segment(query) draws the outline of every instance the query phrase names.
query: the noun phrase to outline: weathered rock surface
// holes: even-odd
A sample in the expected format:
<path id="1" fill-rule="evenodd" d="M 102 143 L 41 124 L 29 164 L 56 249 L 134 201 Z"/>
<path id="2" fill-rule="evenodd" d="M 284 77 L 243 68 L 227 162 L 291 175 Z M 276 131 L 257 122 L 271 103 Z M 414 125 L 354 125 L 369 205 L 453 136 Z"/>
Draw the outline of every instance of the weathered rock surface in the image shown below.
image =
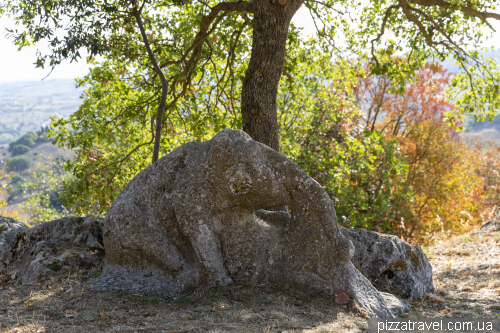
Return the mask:
<path id="1" fill-rule="evenodd" d="M 10 245 L 15 236 L 19 231 L 29 229 L 23 222 L 19 222 L 12 218 L 0 216 L 0 253 Z"/>
<path id="2" fill-rule="evenodd" d="M 105 218 L 104 243 L 106 250 L 106 265 L 101 276 L 91 282 L 89 289 L 95 291 L 108 291 L 127 290 L 135 292 L 152 292 L 162 295 L 172 295 L 185 289 L 216 285 L 228 285 L 236 280 L 286 285 L 299 290 L 332 294 L 343 290 L 360 305 L 371 317 L 393 317 L 382 296 L 351 262 L 355 247 L 340 231 L 331 200 L 321 186 L 285 157 L 265 145 L 255 142 L 245 132 L 226 129 L 217 134 L 211 141 L 195 142 L 184 145 L 143 170 L 125 188 L 116 199 Z M 261 211 L 267 207 L 286 206 L 292 210 L 290 220 L 282 213 Z"/>
<path id="3" fill-rule="evenodd" d="M 497 215 L 497 216 L 483 224 L 478 232 L 473 233 L 472 235 L 477 235 L 486 234 L 494 232 L 500 232 L 500 215 Z"/>
<path id="4" fill-rule="evenodd" d="M 355 253 L 352 262 L 373 284 L 376 288 L 382 291 L 386 291 L 392 294 L 397 294 L 401 297 L 407 299 L 414 300 L 428 293 L 434 292 L 432 277 L 432 268 L 425 254 L 420 247 L 406 243 L 396 236 L 369 231 L 362 229 L 351 229 L 340 227 L 342 234 L 347 238 L 352 241 L 355 247 Z"/>
<path id="5" fill-rule="evenodd" d="M 99 266 L 104 257 L 102 228 L 103 224 L 103 219 L 91 217 L 86 218 L 76 217 L 68 217 L 57 220 L 46 222 L 29 229 L 20 227 L 0 253 L 0 272 L 3 282 L 10 280 L 22 285 L 32 285 L 41 279 L 57 276 L 61 270 L 67 270 L 75 267 L 84 268 L 90 271 Z"/>
<path id="6" fill-rule="evenodd" d="M 390 310 L 391 310 L 395 317 L 398 317 L 404 313 L 412 311 L 412 309 L 410 305 L 407 301 L 400 299 L 393 295 L 389 293 L 381 292 L 381 293 L 385 300 Z"/>

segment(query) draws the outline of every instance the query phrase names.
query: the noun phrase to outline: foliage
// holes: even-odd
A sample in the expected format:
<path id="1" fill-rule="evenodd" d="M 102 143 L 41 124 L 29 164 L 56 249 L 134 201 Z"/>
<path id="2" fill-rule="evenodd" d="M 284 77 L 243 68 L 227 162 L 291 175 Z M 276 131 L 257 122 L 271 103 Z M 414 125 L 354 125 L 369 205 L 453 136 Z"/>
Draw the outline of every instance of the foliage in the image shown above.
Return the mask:
<path id="1" fill-rule="evenodd" d="M 151 122 L 154 128 L 167 122 L 169 115 L 179 112 L 180 104 L 184 99 L 188 99 L 208 71 L 220 103 L 235 99 L 235 86 L 239 84 L 241 73 L 233 70 L 235 63 L 245 58 L 249 50 L 249 19 L 243 12 L 233 12 L 227 7 L 222 13 L 220 5 L 212 15 L 208 15 L 217 2 L 184 4 L 180 1 L 145 1 L 139 6 L 133 3 L 118 0 L 105 3 L 90 1 L 79 1 L 69 4 L 65 1 L 54 1 L 49 4 L 49 10 L 37 1 L 17 1 L 8 1 L 5 7 L 14 15 L 21 15 L 28 19 L 22 21 L 27 31 L 12 31 L 16 44 L 22 47 L 30 43 L 31 38 L 35 43 L 46 38 L 50 41 L 51 52 L 47 55 L 38 54 L 37 65 L 43 67 L 46 62 L 52 67 L 58 64 L 64 59 L 78 60 L 80 57 L 79 48 L 86 48 L 90 55 L 87 59 L 90 63 L 94 63 L 94 56 L 101 55 L 109 62 L 113 62 L 112 69 L 116 76 L 127 76 L 129 81 L 133 81 L 133 87 L 141 90 L 141 100 L 134 100 L 137 103 L 149 104 L 146 122 Z M 63 28 L 70 34 L 62 38 L 53 38 L 52 31 L 63 26 L 62 19 L 68 12 L 68 5 L 75 14 Z M 107 84 L 109 72 L 103 70 L 103 77 L 98 79 L 102 84 Z M 30 18 L 43 17 L 36 25 Z M 227 6 L 239 6 L 236 2 Z M 161 116 L 166 106 L 166 115 Z M 160 121 L 153 123 L 158 116 Z M 155 109 L 151 106 L 154 99 Z M 215 71 L 209 67 L 216 67 Z"/>
<path id="2" fill-rule="evenodd" d="M 340 62 L 334 64 L 325 53 L 316 52 L 307 45 L 293 53 L 289 53 L 291 57 L 307 58 L 306 66 L 296 67 L 290 75 L 295 80 L 283 82 L 287 89 L 287 93 L 282 95 L 279 101 L 282 147 L 282 153 L 291 159 L 323 186 L 336 205 L 337 216 L 340 223 L 352 227 L 362 227 L 391 233 L 394 222 L 410 213 L 408 203 L 413 197 L 411 189 L 402 181 L 407 170 L 407 162 L 400 153 L 398 141 L 383 136 L 378 132 L 364 129 L 363 111 L 355 106 L 354 89 L 360 77 L 367 74 L 357 63 Z"/>
<path id="3" fill-rule="evenodd" d="M 43 156 L 42 160 L 35 165 L 35 170 L 32 175 L 32 179 L 26 184 L 26 191 L 31 195 L 24 204 L 20 205 L 21 210 L 27 215 L 27 220 L 35 224 L 67 216 L 71 213 L 59 200 L 60 195 L 59 192 L 62 191 L 62 184 L 71 177 L 64 169 L 63 162 L 55 160 L 54 162 L 50 156 Z"/>
<path id="4" fill-rule="evenodd" d="M 442 121 L 434 120 L 428 120 L 416 125 L 404 140 L 402 147 L 404 154 L 408 157 L 410 166 L 406 182 L 412 185 L 417 196 L 413 207 L 414 215 L 414 220 L 407 220 L 405 234 L 409 237 L 423 239 L 426 234 L 444 230 L 448 230 L 459 233 L 469 230 L 471 226 L 480 222 L 479 211 L 480 202 L 479 197 L 482 191 L 481 179 L 477 176 L 477 154 L 455 135 Z"/>
<path id="5" fill-rule="evenodd" d="M 20 175 L 16 174 L 11 177 L 11 182 L 10 182 L 11 184 L 20 183 L 24 183 L 26 181 L 25 177 L 24 177 Z"/>
<path id="6" fill-rule="evenodd" d="M 476 51 L 482 39 L 481 28 L 487 26 L 487 18 L 500 18 L 497 14 L 486 13 L 494 7 L 492 0 L 482 0 L 473 6 L 418 0 L 411 2 L 372 1 L 367 4 L 329 0 L 303 2 L 321 23 L 316 41 L 302 41 L 292 24 L 289 33 L 285 65 L 278 98 L 283 152 L 319 181 L 337 203 L 339 218 L 345 216 L 345 224 L 390 230 L 401 224 L 407 236 L 415 237 L 423 232 L 418 225 L 436 229 L 436 212 L 449 215 L 449 222 L 438 222 L 454 228 L 462 211 L 471 214 L 477 210 L 471 200 L 460 198 L 459 193 L 467 193 L 467 198 L 476 196 L 473 154 L 464 159 L 463 146 L 455 141 L 452 132 L 440 122 L 447 119 L 453 127 L 459 126 L 458 116 L 466 113 L 489 117 L 500 107 L 499 72 L 495 61 L 481 61 Z M 11 31 L 17 45 L 22 47 L 48 38 L 51 50 L 48 55 L 38 54 L 37 66 L 55 66 L 64 59 L 79 60 L 81 47 L 91 53 L 87 60 L 95 66 L 78 84 L 86 89 L 80 110 L 68 119 L 54 120 L 53 137 L 59 145 L 78 150 L 76 161 L 66 161 L 66 167 L 75 177 L 66 179 L 61 199 L 80 213 L 86 210 L 104 212 L 127 182 L 148 164 L 154 141 L 160 142 L 163 155 L 191 139 L 205 140 L 224 127 L 241 128 L 240 97 L 254 22 L 248 16 L 254 5 L 249 2 L 224 3 L 225 11 L 217 2 L 199 3 L 144 1 L 141 5 L 117 0 L 107 2 L 7 0 L 5 7 L 26 29 Z M 466 72 L 454 77 L 447 95 L 457 97 L 456 108 L 442 99 L 448 78 L 435 79 L 440 69 L 430 68 L 419 72 L 429 59 L 444 58 L 452 56 Z M 353 100 L 372 88 L 381 95 L 369 101 L 379 116 L 370 113 L 365 124 Z M 339 56 L 333 61 L 336 34 L 343 34 L 352 59 L 370 60 L 368 68 Z M 62 38 L 54 32 L 64 25 L 66 33 Z M 104 57 L 101 63 L 94 62 L 96 54 Z M 353 13 L 352 21 L 347 20 L 344 12 Z M 399 37 L 395 40 L 386 36 L 390 32 Z M 373 86 L 375 81 L 384 83 L 384 87 Z M 468 179 L 459 182 L 454 174 Z M 253 42 L 259 42 L 255 32 Z M 66 15 L 72 17 L 64 24 Z"/>
<path id="7" fill-rule="evenodd" d="M 37 136 L 36 142 L 47 142 L 51 141 L 50 137 L 49 136 L 49 127 L 47 126 L 45 127 L 44 127 L 37 132 Z"/>
<path id="8" fill-rule="evenodd" d="M 358 88 L 358 103 L 367 105 L 366 129 L 380 131 L 386 138 L 394 138 L 399 142 L 402 154 L 406 157 L 408 164 L 408 171 L 403 175 L 405 184 L 413 189 L 415 197 L 411 204 L 411 214 L 403 219 L 400 223 L 394 225 L 400 235 L 422 241 L 430 234 L 443 230 L 463 231 L 480 221 L 480 198 L 482 182 L 477 173 L 477 150 L 470 148 L 457 136 L 455 129 L 460 128 L 460 123 L 455 121 L 452 128 L 444 123 L 445 117 L 456 112 L 456 107 L 446 99 L 444 93 L 454 78 L 437 64 L 428 64 L 418 72 L 418 81 L 407 86 L 404 93 L 400 95 L 390 94 L 391 82 L 385 77 L 370 77 L 363 80 Z"/>
<path id="9" fill-rule="evenodd" d="M 6 0 L 2 9 L 17 20 L 21 27 L 9 30 L 15 43 L 20 48 L 46 40 L 50 50 L 47 54 L 37 53 L 36 66 L 41 67 L 47 64 L 53 67 L 65 59 L 76 61 L 81 58 L 80 51 L 84 48 L 90 55 L 90 62 L 98 54 L 113 63 L 114 69 L 123 75 L 131 73 L 139 75 L 150 88 L 145 98 L 162 98 L 151 116 L 157 117 L 155 143 L 159 143 L 164 110 L 169 114 L 177 111 L 178 103 L 190 97 L 191 88 L 196 89 L 198 80 L 193 79 L 209 65 L 217 69 L 211 75 L 231 75 L 232 86 L 240 84 L 243 76 L 234 75 L 223 62 L 214 61 L 212 44 L 224 44 L 225 59 L 231 64 L 235 58 L 246 58 L 249 53 L 249 35 L 254 24 L 272 24 L 276 15 L 288 12 L 288 21 L 302 5 L 309 9 L 318 29 L 317 51 L 328 46 L 338 49 L 337 39 L 345 41 L 345 50 L 355 58 L 370 59 L 371 74 L 388 76 L 392 80 L 391 93 L 403 92 L 408 82 L 416 82 L 416 71 L 430 59 L 454 59 L 464 70 L 464 74 L 456 76 L 448 94 L 457 98 L 459 114 L 473 114 L 479 118 L 491 118 L 500 107 L 500 72 L 495 61 L 481 59 L 477 51 L 486 37 L 483 29 L 492 28 L 487 20 L 500 19 L 500 15 L 495 13 L 495 0 L 481 0 L 465 5 L 459 2 L 414 0 L 410 3 L 405 1 L 373 0 L 367 3 L 345 0 L 312 1 L 289 0 L 286 6 L 265 6 L 263 1 L 203 2 L 148 0 L 132 2 L 119 0 L 102 1 L 84 0 L 70 1 Z M 257 31 L 253 36 L 253 42 L 258 45 L 269 42 L 261 39 L 262 34 Z M 275 96 L 275 89 L 263 83 L 262 89 Z M 269 44 L 270 54 L 284 46 Z M 285 51 L 268 60 L 286 59 Z M 455 113 L 445 116 L 453 123 L 459 115 Z M 240 38 L 248 42 L 230 44 L 231 39 Z M 295 38 L 293 29 L 289 31 L 289 40 Z M 276 29 L 288 29 L 287 22 Z M 215 80 L 216 89 L 221 92 L 219 81 Z M 261 55 L 250 55 L 255 62 Z M 248 15 L 258 18 L 252 22 Z M 155 149 L 153 161 L 159 150 Z M 404 52 L 401 57 L 393 56 Z M 263 65 L 267 62 L 260 58 Z"/>
<path id="10" fill-rule="evenodd" d="M 415 83 L 418 79 L 416 72 L 428 62 L 454 60 L 463 73 L 454 77 L 451 85 L 447 91 L 447 99 L 456 101 L 457 108 L 454 113 L 446 114 L 446 118 L 453 124 L 462 115 L 468 114 L 482 120 L 491 119 L 500 109 L 500 74 L 497 60 L 480 57 L 479 50 L 486 51 L 486 48 L 481 48 L 481 41 L 486 37 L 491 26 L 486 19 L 500 20 L 500 14 L 494 13 L 496 5 L 494 0 L 481 1 L 465 6 L 454 1 L 432 2 L 424 0 L 414 0 L 410 2 L 395 2 L 387 0 L 354 3 L 346 12 L 356 17 L 357 25 L 351 25 L 346 34 L 347 42 L 355 56 L 360 56 L 366 49 L 371 72 L 376 75 L 386 76 L 392 81 L 391 93 L 404 92 L 408 83 Z M 327 15 L 328 9 L 315 2 L 309 6 L 316 10 L 318 18 Z M 479 11 L 491 11 L 477 19 Z M 335 27 L 331 27 L 331 34 L 335 34 Z M 334 6 L 334 0 L 326 1 Z M 490 37 L 494 33 L 490 29 Z M 395 54 L 402 55 L 395 58 Z"/>
<path id="11" fill-rule="evenodd" d="M 401 155 L 398 142 L 394 140 L 387 139 L 379 133 L 366 130 L 361 126 L 362 115 L 360 111 L 348 108 L 337 110 L 324 105 L 312 120 L 313 127 L 304 127 L 294 132 L 294 140 L 300 148 L 300 152 L 294 159 L 297 164 L 324 187 L 336 205 L 337 217 L 341 224 L 350 227 L 360 227 L 385 232 L 393 232 L 393 225 L 402 218 L 408 218 L 411 212 L 407 203 L 414 198 L 410 187 L 406 186 L 403 180 L 408 168 L 405 158 Z"/>
<path id="12" fill-rule="evenodd" d="M 78 111 L 66 119 L 54 119 L 52 134 L 58 145 L 72 149 L 79 148 L 75 161 L 68 161 L 66 166 L 75 176 L 67 185 L 61 198 L 68 207 L 73 207 L 80 213 L 83 208 L 104 213 L 119 192 L 132 177 L 150 163 L 154 133 L 154 121 L 159 101 L 157 81 L 143 80 L 154 76 L 147 63 L 140 63 L 133 73 L 128 71 L 129 63 L 108 60 L 94 66 L 88 75 L 78 81 L 79 85 L 86 88 L 83 102 Z M 188 98 L 181 99 L 176 97 L 180 90 L 167 97 L 172 106 L 166 114 L 161 139 L 161 153 L 166 154 L 184 143 L 194 140 L 206 140 L 225 127 L 241 128 L 241 118 L 238 113 L 240 86 L 236 78 L 244 76 L 244 56 L 227 57 L 226 48 L 248 49 L 249 35 L 245 21 L 240 18 L 238 30 L 232 35 L 209 41 L 209 54 L 201 54 L 211 59 L 205 61 L 203 70 L 193 73 L 192 80 L 196 85 L 188 88 Z M 196 10 L 187 13 L 177 12 L 170 26 L 166 22 L 154 21 L 150 24 L 158 24 L 166 29 L 185 29 L 186 34 L 194 33 L 188 28 L 191 21 L 196 20 Z M 232 29 L 230 23 L 239 17 L 228 17 L 228 21 L 220 21 L 220 29 Z M 176 52 L 167 48 L 161 61 L 168 61 Z M 182 39 L 176 39 L 175 43 L 182 45 Z M 175 75 L 176 70 L 172 70 L 171 75 Z"/>
<path id="13" fill-rule="evenodd" d="M 14 141 L 9 143 L 9 147 L 8 151 L 13 151 L 14 147 L 17 145 L 23 145 L 29 147 L 33 146 L 38 138 L 38 135 L 34 132 L 27 132 L 18 139 Z"/>
<path id="14" fill-rule="evenodd" d="M 22 144 L 18 144 L 14 146 L 13 145 L 12 152 L 12 156 L 15 156 L 22 155 L 30 151 L 30 149 L 29 147 Z"/>
<path id="15" fill-rule="evenodd" d="M 11 201 L 18 197 L 22 197 L 26 192 L 26 178 L 18 174 L 13 174 L 15 175 L 12 175 L 10 183 L 7 189 L 7 193 L 9 194 L 8 201 Z"/>
<path id="16" fill-rule="evenodd" d="M 406 86 L 403 94 L 396 95 L 391 93 L 392 82 L 386 77 L 369 77 L 364 79 L 358 90 L 359 98 L 358 103 L 369 105 L 367 109 L 367 128 L 380 129 L 384 134 L 405 137 L 410 133 L 415 125 L 430 120 L 444 121 L 446 115 L 455 114 L 457 108 L 445 96 L 445 92 L 454 76 L 446 71 L 438 62 L 434 64 L 427 64 L 417 72 L 417 81 Z M 459 128 L 461 124 L 457 121 L 451 124 L 450 130 Z"/>
<path id="17" fill-rule="evenodd" d="M 17 198 L 19 198 L 23 196 L 26 192 L 26 186 L 24 177 L 20 177 L 23 179 L 15 179 L 13 178 L 19 175 L 16 175 L 12 177 L 12 180 L 8 187 L 7 192 L 9 195 L 8 199 L 7 199 L 9 202 Z"/>
<path id="18" fill-rule="evenodd" d="M 418 82 L 408 85 L 403 95 L 391 94 L 391 81 L 379 76 L 369 76 L 369 69 L 360 63 L 343 61 L 333 62 L 327 53 L 315 51 L 311 46 L 315 40 L 303 43 L 297 40 L 290 42 L 288 49 L 288 62 L 302 62 L 302 66 L 286 66 L 279 97 L 279 121 L 281 128 L 281 151 L 323 185 L 335 203 L 339 221 L 346 225 L 396 233 L 409 237 L 421 236 L 426 226 L 433 230 L 444 227 L 454 228 L 463 216 L 461 211 L 476 212 L 471 200 L 460 200 L 460 191 L 474 191 L 473 167 L 460 153 L 465 147 L 452 141 L 453 132 L 443 124 L 444 114 L 454 108 L 441 96 L 452 78 L 439 67 L 430 65 L 418 72 Z M 115 197 L 132 177 L 146 166 L 151 150 L 152 125 L 150 109 L 155 109 L 155 100 L 147 101 L 148 90 L 134 85 L 133 77 L 124 80 L 113 63 L 108 61 L 96 66 L 80 83 L 86 87 L 84 102 L 78 111 L 68 119 L 60 119 L 55 122 L 57 131 L 52 132 L 59 144 L 79 149 L 76 160 L 66 162 L 66 168 L 77 177 L 67 179 L 60 197 L 67 207 L 72 207 L 79 212 L 105 212 Z M 238 116 L 229 106 L 237 105 L 235 101 L 224 104 L 208 84 L 210 72 L 206 72 L 207 81 L 192 93 L 191 103 L 181 102 L 178 113 L 171 115 L 166 124 L 167 134 L 162 137 L 163 153 L 167 153 L 192 139 L 205 140 L 226 126 L 236 126 L 240 124 Z M 355 103 L 373 106 L 366 120 Z M 446 181 L 454 173 L 468 179 L 462 182 Z M 434 209 L 447 218 L 437 224 Z M 447 197 L 459 203 L 453 206 L 446 202 Z M 428 143 L 443 144 L 444 153 L 437 147 Z M 436 156 L 449 156 L 439 161 Z"/>
<path id="19" fill-rule="evenodd" d="M 30 168 L 31 166 L 31 160 L 28 156 L 20 155 L 22 156 L 17 156 L 10 158 L 6 159 L 6 165 L 10 170 L 15 171 L 21 172 L 26 170 Z"/>
<path id="20" fill-rule="evenodd" d="M 480 198 L 481 216 L 484 221 L 489 220 L 497 215 L 500 208 L 500 147 L 481 142 L 474 142 L 470 144 L 476 152 L 477 158 L 477 173 L 481 180 L 482 189 Z"/>
<path id="21" fill-rule="evenodd" d="M 0 169 L 0 215 L 7 217 L 11 217 L 16 219 L 19 220 L 19 213 L 16 211 L 9 211 L 5 208 L 8 204 L 6 197 L 7 192 L 8 188 L 7 181 L 12 178 L 11 177 L 11 173 L 7 173 L 3 170 Z"/>

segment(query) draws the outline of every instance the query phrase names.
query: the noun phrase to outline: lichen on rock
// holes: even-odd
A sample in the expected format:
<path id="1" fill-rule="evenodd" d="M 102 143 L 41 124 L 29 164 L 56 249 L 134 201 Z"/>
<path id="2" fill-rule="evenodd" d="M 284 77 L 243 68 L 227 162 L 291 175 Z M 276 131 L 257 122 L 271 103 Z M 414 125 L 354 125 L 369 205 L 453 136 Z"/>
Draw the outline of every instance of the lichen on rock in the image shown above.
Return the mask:
<path id="1" fill-rule="evenodd" d="M 396 236 L 369 231 L 362 229 L 352 229 L 341 227 L 341 231 L 343 235 L 353 242 L 356 249 L 352 262 L 373 284 L 378 289 L 392 294 L 396 294 L 405 299 L 414 300 L 429 293 L 433 293 L 434 289 L 432 275 L 432 267 L 425 254 L 420 247 L 406 243 Z"/>
<path id="2" fill-rule="evenodd" d="M 104 243 L 106 250 L 106 264 L 100 277 L 93 280 L 89 287 L 91 291 L 110 291 L 125 290 L 144 293 L 149 292 L 169 296 L 190 288 L 230 284 L 234 281 L 286 285 L 298 290 L 331 294 L 343 290 L 372 317 L 393 317 L 382 296 L 351 262 L 355 247 L 340 231 L 332 202 L 322 187 L 287 158 L 266 146 L 253 140 L 243 131 L 225 129 L 207 142 L 193 142 L 182 146 L 146 168 L 130 181 L 113 203 L 105 218 Z M 292 210 L 289 218 L 280 213 L 263 211 L 263 208 L 287 206 Z"/>
<path id="3" fill-rule="evenodd" d="M 86 218 L 80 217 L 68 217 L 43 223 L 32 228 L 20 227 L 22 223 L 10 221 L 12 225 L 17 225 L 16 231 L 12 228 L 12 235 L 0 251 L 0 276 L 4 276 L 6 281 L 11 280 L 18 284 L 25 285 L 34 285 L 41 279 L 57 276 L 63 269 L 82 268 L 89 270 L 98 269 L 104 256 L 102 232 L 103 219 L 90 216 Z"/>

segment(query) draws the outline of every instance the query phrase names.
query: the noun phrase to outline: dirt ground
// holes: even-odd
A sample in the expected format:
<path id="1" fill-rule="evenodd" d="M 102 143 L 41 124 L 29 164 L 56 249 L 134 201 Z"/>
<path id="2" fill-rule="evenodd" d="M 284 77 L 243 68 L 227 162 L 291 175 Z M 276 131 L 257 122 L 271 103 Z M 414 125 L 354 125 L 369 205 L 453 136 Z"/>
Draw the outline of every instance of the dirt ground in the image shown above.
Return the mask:
<path id="1" fill-rule="evenodd" d="M 500 233 L 493 233 L 488 235 L 465 236 L 455 237 L 448 241 L 439 243 L 434 246 L 424 250 L 433 268 L 433 282 L 437 292 L 413 303 L 413 312 L 407 315 L 421 318 L 442 317 L 459 317 L 478 318 L 483 317 L 500 318 Z"/>
<path id="2" fill-rule="evenodd" d="M 125 293 L 111 294 L 85 294 L 82 288 L 87 281 L 85 271 L 70 271 L 48 281 L 41 281 L 38 286 L 18 288 L 8 283 L 0 287 L 0 332 L 210 332 L 364 332 L 367 328 L 366 320 L 355 304 L 351 303 L 347 306 L 336 305 L 331 296 L 303 294 L 283 287 L 252 285 L 234 285 L 230 287 L 205 289 L 171 299 Z M 447 317 L 500 317 L 500 233 L 487 236 L 461 236 L 425 249 L 433 266 L 436 294 L 427 296 L 412 303 L 413 311 L 403 316 L 412 318 Z"/>
<path id="3" fill-rule="evenodd" d="M 281 289 L 271 286 L 236 285 L 230 287 L 207 289 L 173 299 L 164 299 L 153 296 L 144 296 L 127 293 L 111 294 L 86 294 L 81 291 L 81 285 L 68 274 L 62 281 L 54 281 L 35 288 L 16 288 L 8 287 L 1 290 L 0 311 L 0 331 L 7 332 L 249 332 L 360 332 L 367 327 L 364 319 L 345 306 L 335 305 L 332 298 L 318 295 L 300 294 L 290 290 Z"/>

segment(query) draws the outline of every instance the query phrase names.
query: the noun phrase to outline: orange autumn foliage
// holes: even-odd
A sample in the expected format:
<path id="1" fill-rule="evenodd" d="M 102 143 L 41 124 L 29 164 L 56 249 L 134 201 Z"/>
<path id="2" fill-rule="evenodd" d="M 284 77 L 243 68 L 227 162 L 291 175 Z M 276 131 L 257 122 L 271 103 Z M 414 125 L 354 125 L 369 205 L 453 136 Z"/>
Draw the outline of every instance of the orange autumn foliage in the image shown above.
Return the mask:
<path id="1" fill-rule="evenodd" d="M 388 138 L 396 138 L 400 144 L 401 153 L 407 158 L 408 166 L 405 183 L 412 188 L 415 196 L 411 204 L 411 217 L 393 226 L 395 230 L 400 236 L 421 242 L 430 240 L 436 232 L 459 233 L 469 230 L 482 221 L 481 215 L 483 211 L 484 179 L 479 173 L 481 156 L 479 149 L 468 147 L 466 143 L 459 139 L 455 128 L 450 127 L 444 122 L 445 112 L 454 112 L 454 105 L 445 99 L 444 92 L 450 83 L 452 75 L 446 72 L 441 66 L 433 64 L 421 69 L 418 73 L 419 81 L 408 86 L 402 95 L 390 94 L 391 85 L 389 79 L 382 77 L 371 77 L 362 81 L 360 96 L 364 97 L 360 102 L 366 106 L 366 129 L 380 132 Z"/>

